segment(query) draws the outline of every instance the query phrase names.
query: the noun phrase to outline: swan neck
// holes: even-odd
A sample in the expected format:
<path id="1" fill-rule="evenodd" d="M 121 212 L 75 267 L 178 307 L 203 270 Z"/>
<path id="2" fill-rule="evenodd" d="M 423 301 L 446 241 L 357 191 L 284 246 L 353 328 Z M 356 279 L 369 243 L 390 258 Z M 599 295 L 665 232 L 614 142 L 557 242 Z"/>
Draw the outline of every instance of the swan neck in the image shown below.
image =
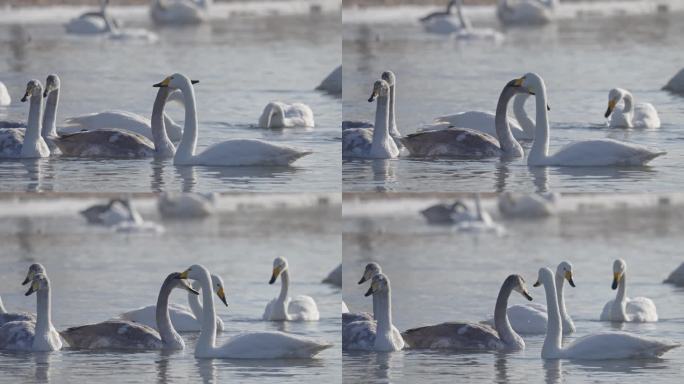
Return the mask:
<path id="1" fill-rule="evenodd" d="M 390 137 L 388 123 L 389 97 L 386 95 L 377 97 L 377 103 L 375 121 L 375 125 L 373 131 L 372 143 L 370 152 L 371 156 L 380 158 L 391 157 L 392 153 L 391 149 L 394 142 Z"/>
<path id="2" fill-rule="evenodd" d="M 495 127 L 500 146 L 505 155 L 510 156 L 521 157 L 524 155 L 521 147 L 512 134 L 507 114 L 508 104 L 515 94 L 515 90 L 510 87 L 505 87 L 502 91 L 497 104 L 495 115 Z"/>
<path id="3" fill-rule="evenodd" d="M 549 141 L 549 129 L 547 110 L 547 100 L 546 89 L 543 83 L 535 96 L 536 106 L 536 125 L 533 144 L 528 157 L 534 161 L 543 161 L 548 157 Z"/>
<path id="4" fill-rule="evenodd" d="M 392 85 L 390 88 L 390 93 L 389 104 L 390 102 L 389 111 L 389 124 L 390 134 L 393 136 L 402 136 L 398 132 L 396 121 L 395 108 L 395 99 L 396 85 Z"/>
<path id="5" fill-rule="evenodd" d="M 565 305 L 564 296 L 564 276 L 561 274 L 556 274 L 555 278 L 555 282 L 556 294 L 558 304 L 561 318 L 565 321 L 568 317 Z"/>
<path id="6" fill-rule="evenodd" d="M 213 299 L 213 293 L 211 287 L 211 281 L 209 273 L 205 270 L 201 271 L 202 275 L 200 280 L 201 288 L 201 292 L 203 299 L 203 308 L 202 325 L 199 338 L 196 349 L 207 351 L 215 348 L 216 332 L 215 309 Z"/>
<path id="7" fill-rule="evenodd" d="M 57 137 L 56 124 L 56 116 L 59 98 L 59 87 L 49 93 L 46 103 L 45 110 L 43 118 L 42 135 L 44 138 L 53 137 Z"/>
<path id="8" fill-rule="evenodd" d="M 524 132 L 527 137 L 534 137 L 535 123 L 529 116 L 526 111 L 524 107 L 529 95 L 522 94 L 518 94 L 514 99 L 513 104 L 513 109 L 514 115 Z"/>
<path id="9" fill-rule="evenodd" d="M 6 314 L 7 312 L 4 306 L 1 297 L 0 299 L 0 314 Z"/>
<path id="10" fill-rule="evenodd" d="M 38 141 L 41 137 L 41 123 L 43 100 L 42 94 L 39 95 L 31 96 L 30 103 L 28 121 L 28 125 L 26 130 L 23 148 L 35 148 Z"/>
<path id="11" fill-rule="evenodd" d="M 51 295 L 50 288 L 48 287 L 37 292 L 37 310 L 36 325 L 35 330 L 36 336 L 40 335 L 46 337 L 47 337 L 52 326 L 51 321 Z"/>
<path id="12" fill-rule="evenodd" d="M 495 328 L 498 333 L 500 338 L 507 344 L 512 344 L 516 342 L 516 336 L 517 336 L 510 323 L 507 314 L 508 300 L 513 289 L 512 285 L 504 282 L 499 292 L 495 306 L 494 317 L 494 322 Z"/>
<path id="13" fill-rule="evenodd" d="M 613 306 L 613 310 L 614 314 L 613 316 L 613 320 L 626 320 L 626 276 L 627 275 L 623 274 L 619 282 L 615 300 Z"/>
<path id="14" fill-rule="evenodd" d="M 470 29 L 470 23 L 468 19 L 464 16 L 462 9 L 462 0 L 456 0 L 455 3 L 456 3 L 457 11 L 457 15 L 461 24 L 462 28 L 466 29 Z"/>
<path id="15" fill-rule="evenodd" d="M 203 316 L 203 308 L 201 304 L 199 295 L 194 294 L 188 291 L 187 294 L 188 304 L 193 314 L 197 320 L 201 323 Z M 192 288 L 198 291 L 202 290 L 201 289 L 201 284 L 195 280 L 192 284 Z"/>
<path id="16" fill-rule="evenodd" d="M 384 335 L 390 336 L 392 326 L 391 305 L 391 296 L 389 289 L 386 291 L 377 293 L 373 296 L 377 296 L 377 300 L 374 300 L 374 317 L 377 322 L 377 336 L 381 337 Z"/>
<path id="17" fill-rule="evenodd" d="M 633 111 L 633 106 L 634 102 L 633 101 L 633 97 L 631 93 L 627 92 L 624 96 L 623 98 L 624 102 L 623 114 L 628 113 L 632 113 Z"/>
<path id="18" fill-rule="evenodd" d="M 561 349 L 562 331 L 562 325 L 559 310 L 556 290 L 554 282 L 549 279 L 544 279 L 543 284 L 547 301 L 547 312 L 548 318 L 546 335 L 542 349 L 542 356 L 551 356 L 558 353 Z"/>
<path id="19" fill-rule="evenodd" d="M 197 143 L 198 127 L 198 123 L 196 109 L 196 101 L 194 91 L 194 89 L 191 84 L 187 83 L 181 89 L 182 92 L 185 110 L 185 123 L 181 141 L 177 149 L 176 157 L 181 157 L 184 159 L 188 159 L 194 156 Z"/>
<path id="20" fill-rule="evenodd" d="M 278 297 L 278 301 L 282 303 L 284 303 L 288 296 L 289 288 L 289 272 L 286 268 L 281 274 L 281 288 L 280 293 Z"/>
<path id="21" fill-rule="evenodd" d="M 175 149 L 168 136 L 166 130 L 165 121 L 166 117 L 164 113 L 165 105 L 168 97 L 169 91 L 167 87 L 161 87 L 157 93 L 153 106 L 151 118 L 151 128 L 155 150 L 158 155 L 168 155 L 173 156 Z"/>
<path id="22" fill-rule="evenodd" d="M 180 338 L 173 326 L 170 319 L 169 308 L 169 297 L 173 288 L 172 287 L 173 280 L 171 278 L 167 278 L 160 290 L 156 306 L 156 320 L 157 328 L 163 343 L 165 344 L 169 344 L 174 342 Z"/>

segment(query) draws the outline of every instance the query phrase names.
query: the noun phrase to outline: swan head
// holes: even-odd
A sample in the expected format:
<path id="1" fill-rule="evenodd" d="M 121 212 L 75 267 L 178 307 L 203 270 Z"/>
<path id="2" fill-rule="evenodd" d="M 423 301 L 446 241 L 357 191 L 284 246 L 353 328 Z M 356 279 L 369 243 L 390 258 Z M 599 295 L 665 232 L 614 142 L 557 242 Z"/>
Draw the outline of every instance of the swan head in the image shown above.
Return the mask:
<path id="1" fill-rule="evenodd" d="M 553 272 L 549 268 L 545 267 L 543 267 L 539 269 L 537 282 L 536 281 L 533 285 L 534 287 L 538 287 L 543 284 L 545 285 L 549 284 L 553 284 L 554 276 Z"/>
<path id="2" fill-rule="evenodd" d="M 287 260 L 283 257 L 276 257 L 273 262 L 273 267 L 271 279 L 270 278 L 269 284 L 274 284 L 277 279 L 277 278 L 283 271 L 287 270 L 288 266 L 288 264 Z"/>
<path id="3" fill-rule="evenodd" d="M 396 82 L 396 78 L 395 74 L 391 71 L 384 71 L 381 76 L 381 79 L 386 81 L 390 87 L 395 86 Z"/>
<path id="4" fill-rule="evenodd" d="M 505 284 L 512 286 L 513 290 L 519 293 L 528 300 L 532 301 L 533 299 L 527 290 L 523 277 L 519 275 L 513 275 L 509 276 L 506 280 Z"/>
<path id="5" fill-rule="evenodd" d="M 181 272 L 174 272 L 167 276 L 166 280 L 165 280 L 164 284 L 171 284 L 171 288 L 179 288 L 187 291 L 196 295 L 199 295 L 199 292 L 192 287 L 185 279 L 180 278 Z"/>
<path id="6" fill-rule="evenodd" d="M 563 276 L 568 282 L 572 287 L 575 287 L 575 284 L 573 280 L 573 275 L 572 264 L 566 261 L 562 261 L 558 266 L 556 271 L 556 275 L 559 276 Z"/>
<path id="7" fill-rule="evenodd" d="M 22 102 L 26 102 L 30 97 L 38 96 L 42 97 L 43 87 L 39 80 L 33 79 L 34 80 L 30 80 L 27 84 L 26 91 L 22 99 L 21 100 Z"/>
<path id="8" fill-rule="evenodd" d="M 618 259 L 614 261 L 613 268 L 613 276 L 614 276 L 611 288 L 614 290 L 618 288 L 619 281 L 624 277 L 624 274 L 626 270 L 626 262 L 622 259 Z"/>
<path id="9" fill-rule="evenodd" d="M 361 284 L 371 279 L 377 274 L 382 273 L 382 272 L 381 268 L 379 264 L 374 262 L 372 262 L 367 264 L 364 270 L 364 272 L 361 279 L 359 280 L 358 284 Z"/>
<path id="10" fill-rule="evenodd" d="M 604 115 L 605 119 L 609 117 L 613 111 L 615 107 L 624 97 L 626 93 L 625 89 L 618 88 L 614 88 L 609 91 L 609 96 L 608 107 Z"/>
<path id="11" fill-rule="evenodd" d="M 153 85 L 153 87 L 167 87 L 174 90 L 181 89 L 186 86 L 199 83 L 199 80 L 191 80 L 186 76 L 180 73 L 176 73 L 167 77 L 160 82 Z"/>
<path id="12" fill-rule="evenodd" d="M 265 106 L 259 121 L 259 125 L 262 127 L 280 127 L 284 125 L 283 123 L 285 116 L 283 105 L 279 102 L 270 102 Z"/>
<path id="13" fill-rule="evenodd" d="M 46 274 L 36 274 L 33 278 L 29 290 L 25 294 L 26 297 L 36 292 L 43 290 L 49 290 L 49 280 Z"/>
<path id="14" fill-rule="evenodd" d="M 370 287 L 364 295 L 366 297 L 373 295 L 377 293 L 388 292 L 390 288 L 390 284 L 389 280 L 386 275 L 381 273 L 377 273 L 379 274 L 374 275 L 372 279 Z"/>
<path id="15" fill-rule="evenodd" d="M 543 79 L 538 74 L 534 73 L 528 73 L 520 78 L 513 81 L 515 86 L 524 88 L 527 92 L 533 95 L 541 94 L 545 93 L 545 85 Z"/>
<path id="16" fill-rule="evenodd" d="M 368 100 L 369 102 L 373 102 L 376 98 L 381 97 L 387 97 L 389 93 L 389 89 L 390 87 L 388 83 L 384 80 L 379 80 L 375 81 L 371 95 Z"/>
<path id="17" fill-rule="evenodd" d="M 61 84 L 59 76 L 56 74 L 51 74 L 47 77 L 46 81 L 45 88 L 43 95 L 43 97 L 47 97 L 49 93 L 50 93 L 59 89 Z"/>
<path id="18" fill-rule="evenodd" d="M 211 274 L 212 288 L 213 289 L 215 293 L 224 304 L 226 306 L 228 306 L 225 291 L 223 280 L 218 276 Z"/>
<path id="19" fill-rule="evenodd" d="M 38 263 L 34 263 L 29 267 L 26 278 L 25 279 L 22 283 L 22 285 L 25 285 L 32 281 L 37 274 L 45 274 L 46 270 L 45 269 L 42 265 Z"/>

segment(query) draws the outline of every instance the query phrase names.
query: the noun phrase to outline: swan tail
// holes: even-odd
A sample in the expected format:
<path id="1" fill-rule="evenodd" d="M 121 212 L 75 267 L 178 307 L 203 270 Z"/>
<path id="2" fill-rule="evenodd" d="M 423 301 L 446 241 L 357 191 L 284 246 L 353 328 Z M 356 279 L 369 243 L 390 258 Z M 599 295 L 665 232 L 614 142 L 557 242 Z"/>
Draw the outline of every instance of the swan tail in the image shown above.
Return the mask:
<path id="1" fill-rule="evenodd" d="M 646 164 L 650 162 L 652 160 L 660 156 L 667 154 L 667 152 L 665 151 L 651 152 L 653 151 L 648 151 L 642 155 L 638 160 L 638 162 L 642 164 Z"/>

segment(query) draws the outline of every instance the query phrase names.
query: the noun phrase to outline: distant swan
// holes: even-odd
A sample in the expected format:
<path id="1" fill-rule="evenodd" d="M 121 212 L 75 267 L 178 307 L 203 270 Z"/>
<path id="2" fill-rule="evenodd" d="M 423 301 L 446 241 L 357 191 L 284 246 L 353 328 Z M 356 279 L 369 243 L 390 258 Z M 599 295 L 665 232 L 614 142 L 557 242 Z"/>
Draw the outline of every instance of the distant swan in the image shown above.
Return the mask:
<path id="1" fill-rule="evenodd" d="M 516 275 L 509 275 L 504 282 L 499 292 L 495 306 L 494 329 L 486 325 L 473 322 L 448 322 L 435 325 L 409 329 L 402 334 L 408 348 L 419 349 L 482 350 L 522 350 L 526 347 L 523 339 L 512 329 L 508 319 L 507 310 L 507 305 L 511 292 L 516 291 L 531 301 L 532 297 L 528 294 L 523 277 Z"/>
<path id="2" fill-rule="evenodd" d="M 129 350 L 181 350 L 185 348 L 185 344 L 182 338 L 175 330 L 169 315 L 169 297 L 173 288 L 181 288 L 196 295 L 199 293 L 193 290 L 186 281 L 177 278 L 180 274 L 176 272 L 167 276 L 160 289 L 155 312 L 155 321 L 158 331 L 146 325 L 126 320 L 110 320 L 99 323 L 69 328 L 59 333 L 72 348 L 96 350 L 110 350 L 114 349 Z"/>
<path id="3" fill-rule="evenodd" d="M 392 323 L 391 294 L 391 289 L 389 279 L 382 273 L 373 275 L 370 287 L 364 296 L 373 295 L 373 304 L 374 320 L 361 320 L 343 323 L 342 332 L 342 346 L 343 350 L 362 350 L 387 352 L 398 351 L 404 348 L 405 344 L 401 334 L 398 330 Z"/>
<path id="4" fill-rule="evenodd" d="M 158 87 L 167 87 L 173 90 L 179 89 L 183 95 L 185 107 L 185 125 L 182 138 L 174 157 L 174 165 L 232 166 L 283 166 L 291 164 L 300 158 L 313 153 L 309 151 L 302 151 L 288 146 L 275 144 L 253 139 L 236 139 L 219 142 L 208 147 L 198 154 L 195 153 L 197 144 L 198 126 L 195 95 L 192 81 L 184 75 L 177 73 L 168 77 L 161 82 L 153 86 Z"/>
<path id="5" fill-rule="evenodd" d="M 31 321 L 11 321 L 5 324 L 0 327 L 0 350 L 27 351 L 54 351 L 62 349 L 62 343 L 58 333 L 53 326 L 51 320 L 51 303 L 50 282 L 46 274 L 36 274 L 33 278 L 30 286 L 25 296 L 28 296 L 35 292 L 37 296 L 37 314 L 35 323 Z"/>
<path id="6" fill-rule="evenodd" d="M 610 127 L 627 128 L 646 128 L 650 129 L 659 128 L 661 124 L 657 111 L 653 105 L 649 103 L 640 103 L 634 104 L 633 95 L 628 91 L 621 88 L 614 88 L 609 91 L 609 100 L 608 107 L 604 115 L 606 118 L 610 117 Z M 622 100 L 624 104 L 623 109 L 615 109 L 616 105 Z"/>
<path id="7" fill-rule="evenodd" d="M 48 146 L 41 134 L 43 97 L 43 88 L 41 83 L 37 80 L 32 80 L 28 82 L 25 95 L 20 101 L 25 102 L 30 99 L 27 129 L 13 128 L 6 128 L 0 129 L 0 158 L 42 158 L 50 156 L 50 151 Z"/>
<path id="8" fill-rule="evenodd" d="M 509 191 L 505 191 L 498 196 L 498 207 L 501 214 L 509 218 L 541 218 L 551 216 L 556 213 L 556 205 L 560 197 L 558 194 L 551 193 L 539 194 L 517 194 Z"/>
<path id="9" fill-rule="evenodd" d="M 330 348 L 332 344 L 322 342 L 302 336 L 281 332 L 244 332 L 223 341 L 221 345 L 216 346 L 216 328 L 214 304 L 211 289 L 211 284 L 209 271 L 201 265 L 193 265 L 179 276 L 183 279 L 191 279 L 200 282 L 202 289 L 203 305 L 202 328 L 196 344 L 195 357 L 200 358 L 254 359 L 312 358 L 323 350 Z"/>
<path id="10" fill-rule="evenodd" d="M 78 34 L 99 34 L 113 32 L 117 27 L 118 23 L 108 15 L 107 8 L 110 0 L 100 0 L 100 5 L 101 7 L 99 12 L 88 12 L 83 14 L 76 18 L 70 20 L 65 26 L 67 33 Z"/>
<path id="11" fill-rule="evenodd" d="M 314 127 L 314 118 L 313 113 L 310 107 L 304 104 L 300 103 L 287 104 L 279 101 L 274 101 L 268 103 L 265 107 L 259 119 L 258 126 L 262 128 L 281 128 L 304 127 Z"/>
<path id="12" fill-rule="evenodd" d="M 331 72 L 315 89 L 326 92 L 333 95 L 342 95 L 342 66 L 340 65 Z"/>
<path id="13" fill-rule="evenodd" d="M 459 217 L 460 215 L 469 211 L 469 208 L 460 200 L 456 200 L 455 202 L 447 204 L 448 203 L 441 203 L 433 205 L 425 209 L 420 211 L 421 215 L 431 224 L 454 224 L 458 220 L 454 217 Z"/>
<path id="14" fill-rule="evenodd" d="M 565 146 L 553 154 L 549 155 L 549 125 L 548 121 L 546 87 L 541 77 L 535 73 L 529 73 L 516 81 L 516 85 L 526 88 L 536 96 L 536 129 L 533 144 L 529 153 L 527 163 L 530 166 L 641 166 L 653 159 L 666 153 L 661 151 L 654 151 L 640 145 L 609 139 L 598 139 L 575 142 Z"/>
<path id="15" fill-rule="evenodd" d="M 612 289 L 617 291 L 617 295 L 615 299 L 607 302 L 604 307 L 600 317 L 600 321 L 625 322 L 658 322 L 658 317 L 655 304 L 651 299 L 643 297 L 629 298 L 626 297 L 626 262 L 621 259 L 616 259 L 613 265 L 614 278 L 612 285 Z"/>
<path id="16" fill-rule="evenodd" d="M 562 346 L 562 324 L 555 290 L 554 275 L 550 269 L 541 267 L 538 277 L 538 281 L 534 284 L 535 288 L 543 283 L 549 312 L 547 331 L 541 353 L 542 359 L 562 359 L 595 360 L 644 358 L 659 357 L 669 350 L 681 345 L 668 340 L 651 338 L 624 332 L 600 332 L 586 335 Z"/>
<path id="17" fill-rule="evenodd" d="M 155 23 L 162 24 L 175 24 L 179 25 L 188 24 L 197 24 L 207 20 L 212 0 L 152 0 L 150 11 L 150 16 Z"/>
<path id="18" fill-rule="evenodd" d="M 276 257 L 273 263 L 272 275 L 269 284 L 273 284 L 280 275 L 281 279 L 281 290 L 279 296 L 268 303 L 261 319 L 268 321 L 319 321 L 320 315 L 317 306 L 313 298 L 309 296 L 300 295 L 292 298 L 288 297 L 289 289 L 289 274 L 288 263 L 286 259 L 282 257 Z"/>
<path id="19" fill-rule="evenodd" d="M 511 0 L 499 0 L 497 7 L 497 16 L 502 23 L 508 25 L 535 25 L 546 24 L 553 20 L 557 0 L 517 0 L 511 3 Z"/>
<path id="20" fill-rule="evenodd" d="M 468 23 L 467 19 L 464 19 L 461 9 L 461 0 L 450 0 L 448 3 L 445 11 L 440 11 L 431 13 L 419 19 L 419 20 L 427 32 L 438 34 L 451 34 L 459 31 L 467 27 Z M 456 8 L 456 14 L 454 14 L 454 8 Z"/>
<path id="21" fill-rule="evenodd" d="M 217 197 L 216 194 L 186 193 L 176 193 L 162 192 L 157 199 L 157 207 L 161 215 L 165 218 L 202 218 L 210 215 L 214 212 Z"/>

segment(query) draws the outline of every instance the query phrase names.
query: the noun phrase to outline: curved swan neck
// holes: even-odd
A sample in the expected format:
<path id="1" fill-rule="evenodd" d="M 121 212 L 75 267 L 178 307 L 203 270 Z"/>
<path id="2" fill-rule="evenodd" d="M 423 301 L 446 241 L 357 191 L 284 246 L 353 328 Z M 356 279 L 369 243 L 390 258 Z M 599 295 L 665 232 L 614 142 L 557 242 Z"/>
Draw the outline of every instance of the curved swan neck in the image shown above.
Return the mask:
<path id="1" fill-rule="evenodd" d="M 494 322 L 495 328 L 498 333 L 500 338 L 507 344 L 513 344 L 517 342 L 516 336 L 518 336 L 512 328 L 509 321 L 507 314 L 508 300 L 513 289 L 513 286 L 508 278 L 502 285 L 499 292 L 495 306 L 494 317 Z"/>
<path id="2" fill-rule="evenodd" d="M 189 306 L 196 319 L 201 323 L 203 316 L 203 308 L 200 302 L 199 295 L 194 294 L 188 291 L 187 296 Z M 201 284 L 195 280 L 192 284 L 192 288 L 198 291 L 202 290 L 201 289 Z"/>
<path id="3" fill-rule="evenodd" d="M 465 17 L 462 11 L 462 4 L 463 0 L 456 0 L 457 14 L 462 28 L 466 29 L 470 29 L 471 27 L 469 20 Z"/>
<path id="4" fill-rule="evenodd" d="M 555 278 L 555 282 L 556 294 L 561 318 L 564 323 L 564 326 L 571 321 L 566 309 L 565 305 L 564 296 L 564 283 L 565 277 L 561 274 L 556 274 Z"/>
<path id="5" fill-rule="evenodd" d="M 163 343 L 166 344 L 175 344 L 179 339 L 182 340 L 171 323 L 169 311 L 169 297 L 173 288 L 174 277 L 167 277 L 160 290 L 158 297 L 155 316 L 156 320 L 157 328 Z"/>
<path id="6" fill-rule="evenodd" d="M 615 300 L 613 306 L 613 320 L 626 320 L 626 274 L 623 273 L 619 281 Z"/>
<path id="7" fill-rule="evenodd" d="M 55 137 L 57 136 L 56 125 L 56 118 L 57 110 L 59 99 L 59 87 L 50 92 L 47 98 L 43 120 L 42 132 L 41 134 L 43 138 Z"/>
<path id="8" fill-rule="evenodd" d="M 169 93 L 168 87 L 160 87 L 154 102 L 151 119 L 151 128 L 156 155 L 163 157 L 172 157 L 175 153 L 175 147 L 168 137 L 166 130 L 164 109 Z"/>
<path id="9" fill-rule="evenodd" d="M 200 350 L 207 352 L 215 347 L 216 333 L 215 309 L 213 299 L 213 293 L 211 287 L 211 281 L 209 273 L 206 269 L 203 269 L 201 278 L 199 281 L 201 285 L 202 289 L 201 293 L 203 298 L 203 310 L 202 323 L 199 339 L 197 343 L 196 352 Z"/>
<path id="10" fill-rule="evenodd" d="M 529 154 L 529 160 L 536 161 L 543 161 L 548 157 L 549 141 L 549 127 L 547 111 L 547 98 L 545 86 L 542 81 L 540 88 L 535 96 L 536 106 L 536 126 L 533 144 Z"/>
<path id="11" fill-rule="evenodd" d="M 188 80 L 180 89 L 183 96 L 185 111 L 185 125 L 184 127 L 181 141 L 177 149 L 175 157 L 187 160 L 194 156 L 197 143 L 198 127 L 198 123 L 196 109 L 196 101 L 193 87 Z"/>
<path id="12" fill-rule="evenodd" d="M 42 94 L 30 96 L 30 104 L 27 128 L 25 132 L 24 144 L 22 147 L 22 153 L 27 153 L 27 151 L 34 151 L 38 142 L 41 138 L 41 123 L 43 100 Z"/>
<path id="13" fill-rule="evenodd" d="M 534 137 L 535 123 L 529 116 L 526 111 L 524 107 L 526 102 L 530 96 L 525 94 L 519 94 L 515 96 L 513 103 L 513 109 L 514 115 L 527 137 Z"/>
<path id="14" fill-rule="evenodd" d="M 630 92 L 626 91 L 623 97 L 624 103 L 623 114 L 632 113 L 633 111 L 633 105 L 634 103 L 632 94 Z"/>
<path id="15" fill-rule="evenodd" d="M 278 299 L 279 302 L 283 302 L 287 299 L 289 290 L 289 272 L 286 268 L 281 274 L 281 288 L 280 293 Z"/>
<path id="16" fill-rule="evenodd" d="M 390 145 L 389 140 L 393 142 L 390 137 L 388 123 L 389 98 L 386 94 L 385 96 L 378 96 L 376 101 L 377 105 L 376 109 L 375 122 L 373 133 L 372 143 L 370 152 L 371 156 L 383 158 L 388 153 L 390 153 L 389 147 Z"/>
<path id="17" fill-rule="evenodd" d="M 393 137 L 402 137 L 398 130 L 396 122 L 395 107 L 395 99 L 396 85 L 392 85 L 390 88 L 389 107 L 389 123 L 390 135 Z"/>
<path id="18" fill-rule="evenodd" d="M 516 94 L 516 90 L 511 87 L 505 86 L 501 93 L 497 105 L 495 115 L 495 125 L 497 137 L 501 148 L 504 153 L 504 155 L 512 157 L 522 157 L 524 153 L 521 146 L 514 137 L 511 131 L 509 122 L 508 120 L 507 111 L 510 100 Z"/>
<path id="19" fill-rule="evenodd" d="M 547 356 L 558 353 L 561 349 L 562 333 L 562 325 L 559 310 L 556 291 L 554 281 L 547 276 L 543 276 L 542 281 L 545 291 L 547 303 L 547 312 L 548 318 L 546 335 L 542 349 L 542 356 Z"/>

